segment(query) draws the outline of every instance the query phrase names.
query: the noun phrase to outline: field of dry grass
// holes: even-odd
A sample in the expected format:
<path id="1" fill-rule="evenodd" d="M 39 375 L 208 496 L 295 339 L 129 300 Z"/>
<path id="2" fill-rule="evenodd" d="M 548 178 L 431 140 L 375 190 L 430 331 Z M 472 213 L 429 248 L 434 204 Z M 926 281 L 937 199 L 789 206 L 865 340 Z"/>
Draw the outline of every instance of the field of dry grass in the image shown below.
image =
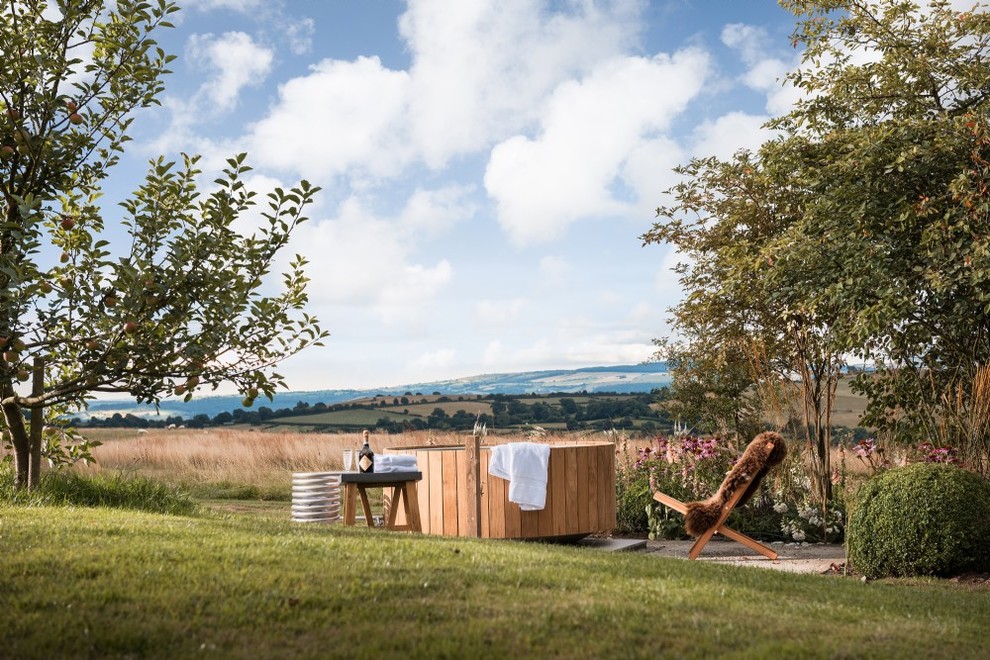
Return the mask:
<path id="1" fill-rule="evenodd" d="M 340 470 L 343 449 L 361 447 L 361 434 L 332 434 L 285 432 L 269 432 L 234 428 L 230 429 L 186 429 L 168 430 L 86 429 L 85 436 L 103 443 L 92 451 L 96 462 L 87 466 L 76 466 L 82 472 L 97 472 L 106 470 L 130 472 L 197 489 L 208 484 L 224 486 L 231 489 L 250 487 L 265 497 L 288 496 L 292 472 Z M 392 446 L 391 438 L 373 438 L 373 445 L 378 452 L 387 443 Z"/>
<path id="2" fill-rule="evenodd" d="M 216 484 L 233 492 L 249 488 L 256 496 L 284 498 L 289 496 L 292 472 L 341 470 L 343 449 L 358 449 L 363 441 L 361 433 L 302 433 L 291 431 L 270 432 L 240 428 L 195 430 L 191 429 L 164 430 L 86 429 L 85 436 L 103 443 L 92 451 L 96 462 L 87 466 L 75 467 L 82 472 L 125 471 L 196 489 Z M 451 433 L 412 432 L 396 435 L 372 435 L 369 442 L 376 454 L 388 447 L 420 446 L 430 444 L 461 444 L 464 436 Z M 498 442 L 521 440 L 525 437 L 499 436 Z"/>

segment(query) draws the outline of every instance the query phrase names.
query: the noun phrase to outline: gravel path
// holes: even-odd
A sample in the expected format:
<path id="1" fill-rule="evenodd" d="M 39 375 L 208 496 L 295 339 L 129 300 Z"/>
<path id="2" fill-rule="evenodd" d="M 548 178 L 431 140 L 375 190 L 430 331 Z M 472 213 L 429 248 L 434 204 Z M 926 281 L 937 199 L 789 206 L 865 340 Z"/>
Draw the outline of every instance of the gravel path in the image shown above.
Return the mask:
<path id="1" fill-rule="evenodd" d="M 697 561 L 702 561 L 751 566 L 798 573 L 834 574 L 842 572 L 846 560 L 844 546 L 833 544 L 795 544 L 774 543 L 769 545 L 780 554 L 778 560 L 770 560 L 735 542 L 723 538 L 715 537 L 704 547 Z M 659 540 L 647 542 L 645 552 L 664 556 L 677 557 L 686 559 L 693 541 L 682 541 Z"/>

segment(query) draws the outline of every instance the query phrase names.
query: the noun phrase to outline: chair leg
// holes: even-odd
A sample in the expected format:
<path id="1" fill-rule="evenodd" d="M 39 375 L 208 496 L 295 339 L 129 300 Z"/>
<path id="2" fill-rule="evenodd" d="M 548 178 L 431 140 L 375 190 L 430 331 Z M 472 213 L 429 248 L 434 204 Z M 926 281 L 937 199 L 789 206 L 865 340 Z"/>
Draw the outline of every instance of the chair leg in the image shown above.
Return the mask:
<path id="1" fill-rule="evenodd" d="M 688 553 L 688 558 L 692 560 L 696 559 L 699 555 L 704 547 L 716 532 L 718 526 L 715 526 L 705 531 L 702 535 L 697 538 Z"/>
<path id="2" fill-rule="evenodd" d="M 689 552 L 688 557 L 693 560 L 697 558 L 705 546 L 716 533 L 720 533 L 726 537 L 739 543 L 763 555 L 772 560 L 776 560 L 779 556 L 774 550 L 739 532 L 725 525 L 725 521 L 745 492 L 752 478 L 739 487 L 722 509 L 718 522 L 696 539 Z M 657 492 L 652 496 L 655 500 L 684 515 L 688 509 L 685 504 L 661 492 Z"/>
<path id="3" fill-rule="evenodd" d="M 772 560 L 777 560 L 779 556 L 777 552 L 746 535 L 739 532 L 729 527 L 722 525 L 717 532 L 763 555 Z"/>

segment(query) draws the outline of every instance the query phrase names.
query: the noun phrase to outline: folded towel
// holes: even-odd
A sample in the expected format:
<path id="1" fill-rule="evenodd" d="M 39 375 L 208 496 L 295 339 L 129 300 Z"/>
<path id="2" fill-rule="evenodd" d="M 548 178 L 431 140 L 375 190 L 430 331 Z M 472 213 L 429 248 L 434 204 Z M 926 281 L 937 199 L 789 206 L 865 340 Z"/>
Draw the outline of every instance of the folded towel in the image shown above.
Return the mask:
<path id="1" fill-rule="evenodd" d="M 378 474 L 397 473 L 413 473 L 418 471 L 417 466 L 385 466 L 379 467 L 376 462 L 374 469 L 374 473 Z"/>
<path id="2" fill-rule="evenodd" d="M 380 454 L 376 456 L 376 466 L 379 461 L 393 465 L 398 465 L 417 466 L 417 459 L 415 455 L 399 454 Z"/>
<path id="3" fill-rule="evenodd" d="M 535 443 L 521 442 L 492 446 L 489 467 L 489 474 L 509 480 L 509 500 L 519 505 L 521 510 L 528 511 L 542 510 L 545 506 L 550 450 L 549 445 Z"/>
<path id="4" fill-rule="evenodd" d="M 415 455 L 391 454 L 381 454 L 375 456 L 374 473 L 413 472 L 418 471 L 417 461 Z"/>

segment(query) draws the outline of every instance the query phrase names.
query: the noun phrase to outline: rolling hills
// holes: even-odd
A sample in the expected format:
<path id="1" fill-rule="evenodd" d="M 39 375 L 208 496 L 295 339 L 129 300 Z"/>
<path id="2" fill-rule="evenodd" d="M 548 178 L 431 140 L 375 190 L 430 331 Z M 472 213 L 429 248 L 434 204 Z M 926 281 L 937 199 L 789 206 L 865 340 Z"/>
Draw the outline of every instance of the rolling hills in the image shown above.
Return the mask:
<path id="1" fill-rule="evenodd" d="M 464 378 L 368 389 L 334 389 L 277 393 L 271 401 L 259 400 L 255 409 L 267 408 L 273 410 L 321 404 L 329 405 L 379 396 L 393 397 L 407 395 L 441 394 L 449 397 L 503 394 L 509 395 L 588 392 L 647 393 L 668 384 L 670 380 L 665 362 L 633 365 L 597 366 L 568 370 L 551 370 L 477 375 Z M 203 414 L 211 418 L 221 413 L 242 409 L 241 396 L 199 396 L 186 403 L 177 399 L 164 399 L 157 408 L 125 399 L 111 399 L 92 402 L 87 410 L 77 415 L 82 420 L 130 415 L 159 419 L 175 416 L 188 420 Z"/>

